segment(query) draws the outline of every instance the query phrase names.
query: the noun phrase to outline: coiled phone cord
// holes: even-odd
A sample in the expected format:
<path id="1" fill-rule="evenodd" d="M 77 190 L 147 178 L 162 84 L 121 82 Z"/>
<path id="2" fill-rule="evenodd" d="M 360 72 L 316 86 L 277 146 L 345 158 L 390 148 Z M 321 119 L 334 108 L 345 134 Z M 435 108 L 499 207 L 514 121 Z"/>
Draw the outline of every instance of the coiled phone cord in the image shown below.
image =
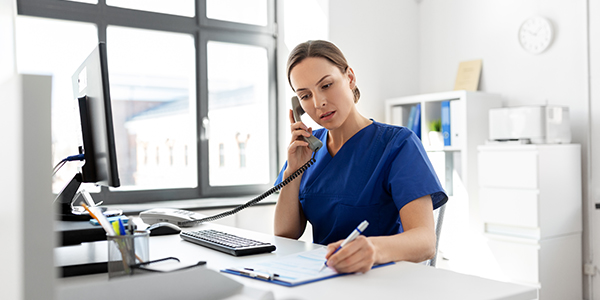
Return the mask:
<path id="1" fill-rule="evenodd" d="M 179 222 L 180 226 L 190 226 L 213 221 L 235 214 L 242 210 L 254 205 L 263 200 L 267 197 L 278 191 L 302 174 L 311 166 L 316 162 L 315 157 L 316 152 L 313 152 L 313 155 L 311 159 L 283 181 L 277 185 L 268 190 L 264 193 L 258 196 L 244 204 L 238 206 L 231 210 L 212 216 L 196 220 L 191 221 Z"/>

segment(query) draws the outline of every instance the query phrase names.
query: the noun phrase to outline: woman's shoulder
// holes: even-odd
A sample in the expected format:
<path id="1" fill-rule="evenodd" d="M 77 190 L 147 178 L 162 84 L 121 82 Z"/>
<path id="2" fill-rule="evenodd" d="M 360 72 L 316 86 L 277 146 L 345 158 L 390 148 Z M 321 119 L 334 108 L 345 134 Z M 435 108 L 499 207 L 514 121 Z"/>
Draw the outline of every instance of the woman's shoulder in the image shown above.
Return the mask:
<path id="1" fill-rule="evenodd" d="M 383 123 L 378 122 L 373 120 L 373 125 L 377 133 L 382 136 L 383 139 L 394 140 L 398 141 L 399 140 L 405 140 L 411 138 L 414 134 L 415 138 L 416 136 L 412 131 L 407 128 L 402 126 L 394 125 Z"/>

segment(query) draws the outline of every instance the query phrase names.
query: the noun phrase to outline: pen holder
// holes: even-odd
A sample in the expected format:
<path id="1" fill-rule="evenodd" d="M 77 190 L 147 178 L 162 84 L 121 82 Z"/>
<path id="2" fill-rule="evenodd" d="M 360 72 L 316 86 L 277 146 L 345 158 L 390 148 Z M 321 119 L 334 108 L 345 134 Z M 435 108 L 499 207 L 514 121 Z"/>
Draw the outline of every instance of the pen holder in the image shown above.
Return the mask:
<path id="1" fill-rule="evenodd" d="M 131 275 L 134 275 L 134 268 L 130 267 L 132 266 L 149 260 L 149 231 L 135 231 L 133 235 L 107 235 L 108 247 L 108 272 L 109 278 Z"/>

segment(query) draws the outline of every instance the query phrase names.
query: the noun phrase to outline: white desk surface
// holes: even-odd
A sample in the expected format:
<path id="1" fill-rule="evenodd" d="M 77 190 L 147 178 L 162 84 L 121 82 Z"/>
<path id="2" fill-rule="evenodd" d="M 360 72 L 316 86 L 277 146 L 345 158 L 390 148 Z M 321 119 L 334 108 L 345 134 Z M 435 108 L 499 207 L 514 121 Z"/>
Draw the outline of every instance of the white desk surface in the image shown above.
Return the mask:
<path id="1" fill-rule="evenodd" d="M 389 298 L 414 299 L 428 299 L 527 300 L 537 299 L 537 290 L 531 287 L 491 280 L 407 262 L 400 262 L 395 264 L 375 269 L 363 274 L 355 274 L 328 279 L 291 288 L 244 277 L 222 273 L 226 276 L 254 289 L 271 291 L 276 299 L 329 299 L 339 296 L 344 299 L 385 299 Z M 184 228 L 184 230 L 197 230 L 210 228 L 274 244 L 278 248 L 274 253 L 236 257 L 181 240 L 178 235 L 158 236 L 150 238 L 150 259 L 157 259 L 171 256 L 176 257 L 183 261 L 194 262 L 202 260 L 207 262 L 207 268 L 217 271 L 227 267 L 240 266 L 247 262 L 266 260 L 299 252 L 311 250 L 322 246 L 216 224 L 205 224 L 190 228 Z M 56 264 L 69 264 L 106 260 L 107 242 L 96 242 L 76 246 L 57 248 L 55 254 Z M 59 288 L 94 282 L 107 282 L 107 273 L 59 279 Z M 174 287 L 173 299 L 177 299 L 176 291 L 182 287 Z"/>

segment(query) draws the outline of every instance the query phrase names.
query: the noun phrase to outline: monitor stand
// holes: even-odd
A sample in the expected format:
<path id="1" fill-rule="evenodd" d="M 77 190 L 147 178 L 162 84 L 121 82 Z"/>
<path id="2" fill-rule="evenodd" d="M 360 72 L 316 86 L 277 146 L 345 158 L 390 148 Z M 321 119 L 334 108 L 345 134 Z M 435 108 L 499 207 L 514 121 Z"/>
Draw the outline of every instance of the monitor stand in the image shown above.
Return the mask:
<path id="1" fill-rule="evenodd" d="M 58 216 L 61 221 L 86 221 L 92 218 L 86 210 L 81 206 L 76 206 L 74 205 L 77 199 L 77 193 L 82 182 L 83 178 L 81 173 L 77 173 L 59 194 L 54 202 L 58 207 Z M 105 207 L 97 207 L 101 209 L 103 213 L 106 217 L 121 215 L 123 214 L 122 210 L 114 209 L 109 210 Z M 88 192 L 84 190 L 80 194 L 89 196 Z"/>

